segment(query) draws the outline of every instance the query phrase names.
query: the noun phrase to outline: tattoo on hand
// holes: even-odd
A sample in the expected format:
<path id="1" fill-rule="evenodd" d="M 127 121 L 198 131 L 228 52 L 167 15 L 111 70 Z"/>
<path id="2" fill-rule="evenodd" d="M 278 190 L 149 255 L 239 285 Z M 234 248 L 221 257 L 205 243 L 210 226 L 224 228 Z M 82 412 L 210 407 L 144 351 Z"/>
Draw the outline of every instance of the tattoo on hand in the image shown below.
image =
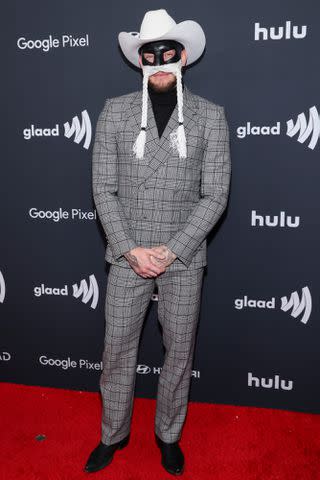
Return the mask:
<path id="1" fill-rule="evenodd" d="M 135 255 L 128 253 L 126 254 L 125 255 L 125 256 L 129 262 L 131 264 L 135 266 L 139 266 L 137 258 Z"/>
<path id="2" fill-rule="evenodd" d="M 171 264 L 176 257 L 176 255 L 166 246 L 159 246 L 161 247 L 156 247 L 160 252 L 163 255 L 165 255 L 164 258 L 160 258 L 154 257 L 156 263 L 157 263 L 160 265 L 167 265 Z"/>

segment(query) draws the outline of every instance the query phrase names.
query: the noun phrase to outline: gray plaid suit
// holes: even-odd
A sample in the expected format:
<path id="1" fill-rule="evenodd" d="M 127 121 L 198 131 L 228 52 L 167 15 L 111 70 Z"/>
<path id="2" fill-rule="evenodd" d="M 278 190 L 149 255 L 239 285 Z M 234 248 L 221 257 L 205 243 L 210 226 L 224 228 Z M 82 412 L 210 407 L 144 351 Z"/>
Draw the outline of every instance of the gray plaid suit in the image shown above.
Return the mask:
<path id="1" fill-rule="evenodd" d="M 231 173 L 228 125 L 223 107 L 192 93 L 185 85 L 183 111 L 187 145 L 187 159 L 182 159 L 170 148 L 169 135 L 178 126 L 176 105 L 160 140 L 150 99 L 148 103 L 148 125 L 144 159 L 138 161 L 132 151 L 133 142 L 140 131 L 142 92 L 138 91 L 106 100 L 97 122 L 92 163 L 92 182 L 95 205 L 105 233 L 107 242 L 105 260 L 110 263 L 105 306 L 106 326 L 102 373 L 99 379 L 103 403 L 102 422 L 102 440 L 106 445 L 117 442 L 129 434 L 133 403 L 138 346 L 143 320 L 156 283 L 158 290 L 158 317 L 163 329 L 163 341 L 166 351 L 158 386 L 155 431 L 166 443 L 179 440 L 186 414 L 196 330 L 200 307 L 204 266 L 208 263 L 206 237 L 220 217 L 227 205 Z M 151 247 L 165 243 L 178 257 L 158 278 L 143 278 L 136 274 L 122 254 L 137 246 Z"/>

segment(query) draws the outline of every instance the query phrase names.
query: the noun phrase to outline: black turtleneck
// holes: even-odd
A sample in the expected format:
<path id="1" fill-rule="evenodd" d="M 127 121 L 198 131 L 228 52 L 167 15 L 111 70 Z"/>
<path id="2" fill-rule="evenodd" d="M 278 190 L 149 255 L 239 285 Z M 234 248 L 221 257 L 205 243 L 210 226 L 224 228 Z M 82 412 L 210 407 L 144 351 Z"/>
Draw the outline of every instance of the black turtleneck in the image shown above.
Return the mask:
<path id="1" fill-rule="evenodd" d="M 169 91 L 163 92 L 157 92 L 148 84 L 148 89 L 149 97 L 151 101 L 154 115 L 158 130 L 159 138 L 161 138 L 163 132 L 168 122 L 175 107 L 177 102 L 176 85 L 173 86 Z M 182 86 L 184 90 L 183 79 L 182 81 Z"/>

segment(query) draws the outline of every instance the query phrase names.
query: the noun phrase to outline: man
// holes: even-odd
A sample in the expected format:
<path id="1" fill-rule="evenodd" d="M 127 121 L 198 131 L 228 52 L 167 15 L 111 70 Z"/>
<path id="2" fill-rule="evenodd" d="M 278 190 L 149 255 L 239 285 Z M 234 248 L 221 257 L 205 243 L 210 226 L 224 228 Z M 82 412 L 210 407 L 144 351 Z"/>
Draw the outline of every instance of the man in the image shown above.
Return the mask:
<path id="1" fill-rule="evenodd" d="M 146 12 L 139 32 L 120 32 L 119 42 L 124 54 L 131 63 L 142 68 L 143 86 L 142 90 L 106 100 L 104 107 L 98 119 L 93 153 L 93 194 L 97 210 L 108 241 L 105 258 L 111 264 L 108 276 L 105 313 L 106 317 L 105 345 L 100 383 L 103 404 L 101 441 L 91 453 L 85 467 L 86 472 L 98 471 L 110 463 L 116 450 L 128 445 L 133 404 L 138 346 L 142 325 L 155 285 L 158 287 L 158 317 L 162 326 L 165 357 L 159 379 L 154 430 L 156 443 L 161 452 L 161 463 L 166 470 L 176 476 L 184 471 L 184 455 L 178 443 L 186 416 L 204 268 L 207 263 L 206 237 L 227 206 L 231 169 L 228 127 L 223 107 L 192 93 L 184 84 L 181 70 L 201 57 L 205 46 L 205 36 L 199 24 L 190 20 L 177 24 L 164 9 Z"/>

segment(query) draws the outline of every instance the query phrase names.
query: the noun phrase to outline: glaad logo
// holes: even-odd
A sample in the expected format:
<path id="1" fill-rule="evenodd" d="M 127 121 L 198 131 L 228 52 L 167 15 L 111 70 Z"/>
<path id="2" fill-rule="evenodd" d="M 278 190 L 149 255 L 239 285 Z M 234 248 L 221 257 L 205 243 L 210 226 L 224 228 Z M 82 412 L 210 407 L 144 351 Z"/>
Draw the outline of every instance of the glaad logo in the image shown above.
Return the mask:
<path id="1" fill-rule="evenodd" d="M 297 291 L 292 292 L 289 301 L 286 296 L 281 297 L 281 310 L 286 311 L 292 310 L 290 314 L 292 317 L 296 318 L 302 313 L 303 313 L 302 317 L 300 321 L 305 324 L 307 323 L 310 317 L 312 308 L 312 299 L 311 294 L 309 288 L 306 286 L 302 288 L 302 296 L 300 301 Z"/>
<path id="2" fill-rule="evenodd" d="M 245 138 L 248 135 L 280 135 L 280 122 L 278 121 L 275 125 L 271 127 L 269 126 L 251 126 L 251 122 L 247 122 L 245 126 L 241 126 L 237 128 L 237 137 L 241 139 Z"/>
<path id="3" fill-rule="evenodd" d="M 4 277 L 0 269 L 0 303 L 3 303 L 5 298 L 6 291 L 6 287 Z"/>
<path id="4" fill-rule="evenodd" d="M 262 226 L 272 227 L 278 227 L 276 226 L 283 227 L 298 227 L 300 224 L 300 216 L 295 216 L 293 221 L 291 216 L 286 215 L 284 211 L 280 211 L 280 215 L 273 215 L 272 217 L 269 215 L 262 216 L 257 214 L 258 213 L 253 209 L 251 216 L 251 226 L 257 226 L 264 227 Z"/>
<path id="5" fill-rule="evenodd" d="M 306 286 L 302 288 L 302 297 L 301 302 L 296 291 L 292 293 L 289 301 L 286 296 L 281 297 L 281 310 L 286 312 L 292 308 L 292 312 L 290 315 L 296 318 L 302 313 L 304 313 L 300 321 L 305 324 L 307 323 L 310 317 L 312 309 L 312 299 L 311 294 L 309 288 Z M 234 305 L 236 309 L 241 310 L 247 307 L 252 308 L 271 309 L 275 309 L 276 300 L 274 296 L 270 300 L 256 299 L 249 299 L 246 294 L 243 298 L 239 298 L 235 299 Z"/>
<path id="6" fill-rule="evenodd" d="M 307 147 L 313 150 L 317 145 L 320 135 L 320 116 L 316 106 L 309 107 L 309 117 L 308 122 L 305 113 L 299 114 L 295 123 L 291 119 L 286 122 L 286 136 L 292 137 L 298 134 L 297 142 L 298 141 L 305 144 L 310 136 L 310 139 Z M 241 126 L 237 127 L 236 132 L 238 138 L 243 139 L 250 135 L 280 135 L 280 123 L 279 121 L 273 126 L 263 126 L 251 125 L 251 122 L 247 122 L 245 126 Z"/>
<path id="7" fill-rule="evenodd" d="M 84 279 L 81 280 L 79 286 L 76 283 L 72 285 L 73 291 L 73 296 L 76 298 L 82 297 L 81 301 L 86 304 L 91 301 L 90 308 L 95 309 L 97 305 L 99 297 L 99 290 L 97 282 L 95 277 L 92 273 L 89 277 L 89 287 L 86 280 Z M 63 288 L 53 287 L 47 287 L 43 284 L 39 285 L 41 286 L 34 287 L 34 294 L 37 298 L 43 295 L 47 295 L 68 296 L 69 294 L 68 286 L 66 283 Z"/>
<path id="8" fill-rule="evenodd" d="M 75 37 L 69 34 L 65 34 L 61 36 L 61 39 L 55 38 L 51 34 L 46 38 L 42 39 L 30 40 L 32 39 L 27 40 L 26 37 L 22 37 L 18 38 L 17 42 L 17 46 L 19 50 L 40 50 L 46 53 L 55 48 L 61 47 L 65 48 L 67 47 L 71 48 L 78 47 L 84 47 L 89 46 L 89 35 L 87 34 L 81 37 Z"/>
<path id="9" fill-rule="evenodd" d="M 269 28 L 261 27 L 259 22 L 255 22 L 254 27 L 254 39 L 255 41 L 272 39 L 270 40 L 290 39 L 292 38 L 297 39 L 301 39 L 306 37 L 307 31 L 307 27 L 308 26 L 304 25 L 300 27 L 300 33 L 298 30 L 299 26 L 291 25 L 291 21 L 286 21 L 285 27 L 281 26 L 277 27 L 271 27 Z"/>
<path id="10" fill-rule="evenodd" d="M 8 352 L 2 351 L 4 352 L 0 352 L 0 361 L 10 361 L 11 359 L 11 354 Z"/>
<path id="11" fill-rule="evenodd" d="M 315 105 L 309 108 L 309 116 L 308 123 L 304 113 L 301 113 L 298 115 L 296 123 L 294 124 L 291 118 L 287 123 L 287 130 L 286 134 L 290 137 L 292 137 L 298 133 L 297 141 L 304 144 L 310 136 L 310 140 L 307 147 L 313 150 L 316 146 L 320 135 L 320 116 Z"/>
<path id="12" fill-rule="evenodd" d="M 79 144 L 84 137 L 85 139 L 83 147 L 88 149 L 90 145 L 92 134 L 91 122 L 88 114 L 87 110 L 81 111 L 82 117 L 82 121 L 81 126 L 78 116 L 73 117 L 71 127 L 68 122 L 64 122 L 64 135 L 68 138 L 75 134 L 74 138 L 74 142 Z"/>
<path id="13" fill-rule="evenodd" d="M 82 279 L 79 287 L 76 283 L 72 285 L 73 289 L 73 296 L 76 298 L 82 297 L 82 303 L 88 303 L 91 299 L 91 308 L 95 309 L 97 305 L 98 301 L 99 293 L 98 285 L 94 275 L 93 274 L 89 276 L 90 283 L 89 281 L 89 288 L 85 279 Z"/>
<path id="14" fill-rule="evenodd" d="M 81 125 L 78 116 L 73 117 L 71 127 L 68 121 L 64 123 L 64 137 L 71 138 L 74 134 L 74 143 L 78 144 L 84 139 L 83 148 L 88 149 L 90 145 L 92 136 L 92 130 L 90 118 L 86 109 L 81 112 Z M 25 140 L 29 140 L 34 137 L 47 137 L 60 136 L 59 124 L 57 124 L 52 128 L 43 128 L 37 127 L 32 123 L 31 126 L 23 130 L 23 135 Z"/>
<path id="15" fill-rule="evenodd" d="M 275 297 L 273 297 L 269 300 L 258 299 L 248 299 L 247 295 L 246 294 L 243 298 L 239 298 L 235 299 L 235 308 L 239 310 L 241 310 L 244 308 L 248 307 L 250 308 L 275 309 Z"/>
<path id="16" fill-rule="evenodd" d="M 267 378 L 267 379 L 263 377 L 261 379 L 255 376 L 253 376 L 252 372 L 248 372 L 248 386 L 251 387 L 255 386 L 257 388 L 263 388 L 279 390 L 279 389 L 286 390 L 288 391 L 293 389 L 293 381 L 291 380 L 282 380 L 279 375 L 275 375 L 274 378 Z"/>
<path id="17" fill-rule="evenodd" d="M 150 373 L 155 374 L 160 374 L 162 369 L 162 367 L 153 367 L 151 368 L 150 366 L 143 364 L 137 364 L 136 368 L 136 372 L 139 374 L 145 375 Z M 192 370 L 191 375 L 191 377 L 200 378 L 200 371 L 198 370 Z"/>

